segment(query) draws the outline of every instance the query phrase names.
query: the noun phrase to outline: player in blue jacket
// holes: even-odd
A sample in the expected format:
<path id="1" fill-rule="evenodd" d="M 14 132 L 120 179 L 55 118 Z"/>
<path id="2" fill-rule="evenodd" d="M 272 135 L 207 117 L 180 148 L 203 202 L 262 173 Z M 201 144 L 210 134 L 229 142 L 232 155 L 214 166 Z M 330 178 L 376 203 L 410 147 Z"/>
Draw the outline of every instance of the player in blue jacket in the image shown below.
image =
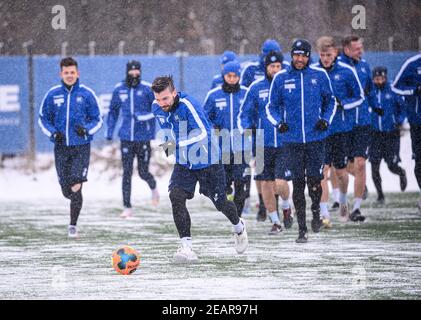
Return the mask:
<path id="1" fill-rule="evenodd" d="M 312 202 L 311 210 L 313 215 L 312 226 L 313 232 L 319 232 L 322 225 L 320 218 L 320 202 L 322 193 L 321 182 L 323 178 L 323 171 L 325 156 L 325 142 L 328 128 L 331 123 L 336 111 L 336 105 L 329 78 L 325 70 L 310 66 L 311 45 L 307 40 L 299 39 L 293 43 L 291 51 L 292 60 L 291 67 L 286 70 L 282 70 L 276 74 L 272 82 L 269 95 L 269 101 L 266 107 L 269 121 L 281 131 L 281 139 L 284 144 L 287 155 L 287 172 L 286 177 L 291 179 L 293 183 L 293 201 L 296 209 L 299 232 L 297 243 L 307 243 L 306 210 L 305 190 L 306 182 Z"/>
<path id="2" fill-rule="evenodd" d="M 375 85 L 375 91 L 378 103 L 382 107 L 378 112 L 372 114 L 372 122 L 374 130 L 371 145 L 369 149 L 369 160 L 371 164 L 373 181 L 377 191 L 378 196 L 377 203 L 384 204 L 385 198 L 382 189 L 380 171 L 380 163 L 383 158 L 387 164 L 390 171 L 400 177 L 400 187 L 403 192 L 406 188 L 407 184 L 406 171 L 397 164 L 401 161 L 399 154 L 400 148 L 400 133 L 402 124 L 405 119 L 404 106 L 404 99 L 392 91 L 390 83 L 387 80 L 387 69 L 384 67 L 377 67 L 373 69 L 373 81 Z"/>
<path id="3" fill-rule="evenodd" d="M 403 64 L 392 85 L 393 91 L 405 97 L 405 107 L 409 123 L 412 143 L 413 156 L 415 160 L 415 175 L 421 192 L 421 54 L 417 54 L 409 59 Z M 418 204 L 418 210 L 421 215 L 421 194 Z"/>
<path id="4" fill-rule="evenodd" d="M 232 51 L 224 51 L 223 55 L 220 57 L 220 61 L 221 73 L 214 76 L 211 86 L 211 90 L 217 87 L 222 85 L 224 81 L 223 80 L 223 69 L 225 65 L 229 62 L 234 61 L 238 61 L 237 55 Z"/>
<path id="5" fill-rule="evenodd" d="M 199 192 L 208 197 L 213 203 L 218 211 L 222 212 L 232 223 L 235 239 L 235 248 L 238 253 L 242 253 L 247 249 L 248 241 L 245 223 L 238 215 L 235 204 L 227 199 L 225 191 L 226 185 L 224 166 L 220 163 L 220 153 L 218 142 L 212 139 L 212 127 L 199 104 L 196 100 L 184 93 L 176 91 L 172 77 L 164 76 L 155 79 L 152 86 L 155 98 L 152 109 L 162 129 L 158 134 L 165 140 L 163 147 L 167 155 L 175 153 L 176 162 L 169 184 L 169 196 L 172 206 L 174 221 L 181 239 L 181 246 L 174 256 L 175 261 L 181 263 L 188 263 L 198 261 L 197 255 L 192 251 L 192 241 L 190 229 L 190 216 L 186 206 L 186 201 L 193 198 L 197 182 L 199 182 L 200 188 Z"/>
<path id="6" fill-rule="evenodd" d="M 354 203 L 352 212 L 349 217 L 351 221 L 357 222 L 361 222 L 365 220 L 365 216 L 362 215 L 360 208 L 362 200 L 367 197 L 366 178 L 366 161 L 368 157 L 368 151 L 371 141 L 371 133 L 372 133 L 370 108 L 376 113 L 380 108 L 375 97 L 374 86 L 372 82 L 370 66 L 362 57 L 363 49 L 363 45 L 361 39 L 357 36 L 347 36 L 342 41 L 343 53 L 337 58 L 342 62 L 353 68 L 356 72 L 363 91 L 364 91 L 365 101 L 358 107 L 353 109 L 354 119 L 354 124 L 351 133 L 348 137 L 350 147 L 348 171 L 355 176 L 354 185 Z"/>
<path id="7" fill-rule="evenodd" d="M 269 212 L 269 216 L 273 225 L 269 233 L 271 235 L 279 234 L 282 230 L 277 205 L 277 198 L 279 193 L 282 199 L 283 221 L 285 228 L 291 228 L 293 221 L 290 205 L 288 200 L 289 196 L 289 187 L 285 178 L 286 166 L 285 152 L 282 147 L 281 137 L 280 133 L 271 123 L 267 118 L 266 110 L 265 108 L 268 101 L 269 91 L 274 75 L 282 69 L 283 55 L 279 52 L 272 51 L 265 58 L 266 70 L 266 76 L 263 78 L 252 83 L 248 90 L 238 116 L 238 126 L 241 132 L 243 130 L 257 128 L 257 137 L 263 134 L 263 148 L 257 148 L 256 153 L 256 158 L 258 158 L 258 150 L 263 149 L 264 157 L 264 165 L 263 172 L 255 176 L 255 181 L 261 181 L 262 193 L 265 206 Z"/>
<path id="8" fill-rule="evenodd" d="M 313 66 L 322 68 L 326 71 L 330 79 L 335 97 L 337 102 L 337 111 L 328 130 L 329 135 L 326 141 L 326 153 L 324 178 L 322 182 L 323 193 L 321 203 L 321 214 L 324 226 L 329 229 L 332 226 L 328 209 L 328 186 L 327 179 L 329 169 L 334 170 L 338 178 L 338 184 L 340 191 L 339 199 L 340 207 L 340 216 L 343 221 L 347 221 L 349 217 L 349 212 L 347 200 L 348 181 L 349 183 L 347 168 L 349 153 L 348 138 L 352 131 L 354 122 L 355 113 L 355 109 L 361 106 L 365 99 L 363 91 L 359 83 L 358 77 L 354 69 L 348 65 L 337 59 L 338 53 L 338 49 L 333 38 L 325 36 L 317 39 L 317 48 L 319 52 L 320 61 Z"/>
<path id="9" fill-rule="evenodd" d="M 281 46 L 276 40 L 272 39 L 266 39 L 262 45 L 259 60 L 246 63 L 242 71 L 240 81 L 241 85 L 248 87 L 256 80 L 264 79 L 266 74 L 265 62 L 265 58 L 271 51 L 278 52 L 282 52 Z M 267 211 L 265 207 L 262 193 L 262 189 L 260 180 L 256 180 L 256 187 L 258 192 L 259 200 L 259 208 L 257 216 L 259 221 L 265 221 L 267 216 Z M 283 60 L 282 65 L 283 70 L 288 67 L 289 63 Z M 253 144 L 255 139 L 254 132 L 253 130 Z"/>
<path id="10" fill-rule="evenodd" d="M 146 181 L 152 192 L 152 204 L 157 205 L 159 201 L 159 195 L 154 177 L 149 171 L 149 163 L 151 155 L 151 147 L 150 142 L 155 136 L 155 118 L 151 111 L 151 107 L 154 100 L 154 96 L 149 83 L 141 80 L 141 65 L 139 61 L 132 60 L 127 63 L 126 68 L 126 79 L 116 85 L 111 99 L 110 108 L 107 119 L 107 123 L 106 140 L 112 140 L 114 131 L 121 111 L 122 121 L 119 131 L 119 136 L 121 140 L 121 153 L 123 169 L 122 189 L 124 209 L 120 217 L 127 218 L 132 216 L 131 193 L 131 187 L 134 157 L 137 157 L 138 171 L 140 177 Z"/>
<path id="11" fill-rule="evenodd" d="M 234 190 L 233 200 L 237 208 L 237 212 L 241 217 L 247 193 L 247 183 L 249 184 L 251 177 L 246 171 L 248 167 L 244 154 L 243 139 L 239 132 L 237 125 L 237 117 L 239 113 L 241 103 L 243 102 L 247 89 L 239 84 L 241 69 L 240 65 L 236 60 L 226 63 L 223 69 L 223 85 L 209 91 L 205 99 L 203 107 L 204 112 L 210 121 L 214 128 L 218 130 L 220 142 L 222 149 L 222 161 L 224 165 L 227 185 L 227 194 Z M 238 156 L 236 162 L 236 153 Z M 234 183 L 234 189 L 231 186 Z"/>
<path id="12" fill-rule="evenodd" d="M 93 90 L 78 82 L 80 74 L 77 63 L 72 57 L 61 59 L 60 66 L 61 84 L 51 88 L 44 97 L 39 112 L 39 124 L 44 134 L 46 134 L 54 144 L 54 152 L 56 169 L 63 195 L 70 200 L 70 223 L 68 227 L 68 237 L 77 239 L 78 235 L 76 224 L 83 204 L 82 189 L 82 184 L 87 181 L 90 156 L 90 143 L 94 135 L 103 125 L 98 99 Z"/>

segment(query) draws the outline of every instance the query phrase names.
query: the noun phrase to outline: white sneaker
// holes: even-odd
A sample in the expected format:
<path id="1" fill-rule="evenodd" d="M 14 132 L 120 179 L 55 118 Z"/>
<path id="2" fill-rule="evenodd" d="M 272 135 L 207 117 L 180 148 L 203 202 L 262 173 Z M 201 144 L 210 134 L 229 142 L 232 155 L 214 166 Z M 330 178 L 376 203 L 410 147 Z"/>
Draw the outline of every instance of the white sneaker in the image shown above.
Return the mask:
<path id="1" fill-rule="evenodd" d="M 235 242 L 235 248 L 237 252 L 237 253 L 241 254 L 245 252 L 248 246 L 248 238 L 245 221 L 241 218 L 240 219 L 244 227 L 242 233 L 240 234 L 234 232 Z"/>
<path id="2" fill-rule="evenodd" d="M 174 255 L 174 262 L 180 264 L 185 264 L 194 263 L 198 262 L 198 258 L 196 254 L 192 249 L 191 247 L 187 246 L 181 246 Z"/>
<path id="3" fill-rule="evenodd" d="M 133 214 L 132 209 L 133 208 L 124 208 L 124 209 L 120 216 L 122 218 L 127 218 L 132 217 Z"/>
<path id="4" fill-rule="evenodd" d="M 69 225 L 68 228 L 68 237 L 71 238 L 79 238 L 79 235 L 77 231 L 77 227 L 72 225 Z"/>
<path id="5" fill-rule="evenodd" d="M 156 188 L 152 190 L 152 197 L 151 202 L 153 206 L 157 206 L 158 205 L 160 200 L 160 196 L 157 188 Z"/>

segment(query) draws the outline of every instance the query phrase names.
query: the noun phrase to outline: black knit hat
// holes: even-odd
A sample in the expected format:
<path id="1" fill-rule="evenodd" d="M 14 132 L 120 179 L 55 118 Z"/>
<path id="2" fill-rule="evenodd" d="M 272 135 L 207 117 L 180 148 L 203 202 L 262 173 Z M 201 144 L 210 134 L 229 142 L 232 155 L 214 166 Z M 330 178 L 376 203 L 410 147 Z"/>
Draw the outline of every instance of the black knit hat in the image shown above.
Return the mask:
<path id="1" fill-rule="evenodd" d="M 282 64 L 283 60 L 283 56 L 281 52 L 273 51 L 272 51 L 268 53 L 265 58 L 265 67 L 273 63 L 278 62 Z"/>
<path id="2" fill-rule="evenodd" d="M 382 66 L 378 66 L 374 68 L 372 72 L 372 76 L 373 78 L 377 76 L 382 76 L 386 77 L 387 75 L 387 68 Z"/>
<path id="3" fill-rule="evenodd" d="M 126 66 L 126 71 L 129 72 L 131 70 L 140 70 L 141 68 L 141 64 L 140 62 L 135 60 L 132 60 L 128 62 Z"/>
<path id="4" fill-rule="evenodd" d="M 297 39 L 293 44 L 291 50 L 291 56 L 294 54 L 302 54 L 308 57 L 310 57 L 311 53 L 311 45 L 307 40 L 303 39 Z"/>

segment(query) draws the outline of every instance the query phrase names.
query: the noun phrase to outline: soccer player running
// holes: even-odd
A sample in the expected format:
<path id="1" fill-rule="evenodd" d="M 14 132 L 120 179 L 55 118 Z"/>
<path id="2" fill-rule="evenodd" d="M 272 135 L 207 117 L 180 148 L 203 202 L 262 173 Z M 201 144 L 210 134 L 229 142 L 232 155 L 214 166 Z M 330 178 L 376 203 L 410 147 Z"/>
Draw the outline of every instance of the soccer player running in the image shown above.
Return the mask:
<path id="1" fill-rule="evenodd" d="M 323 68 L 327 73 L 329 77 L 337 103 L 337 111 L 329 128 L 328 132 L 329 136 L 326 140 L 326 153 L 324 173 L 325 177 L 322 182 L 323 193 L 320 205 L 322 218 L 324 227 L 331 229 L 332 225 L 328 209 L 328 187 L 327 178 L 329 169 L 333 166 L 337 176 L 340 192 L 339 200 L 340 206 L 340 216 L 343 221 L 347 221 L 349 217 L 349 212 L 347 200 L 348 182 L 349 182 L 347 169 L 348 157 L 349 152 L 348 141 L 350 135 L 353 128 L 353 114 L 352 110 L 359 107 L 364 101 L 364 93 L 358 81 L 357 75 L 353 68 L 337 59 L 338 53 L 338 49 L 332 37 L 325 36 L 317 39 L 317 47 L 320 57 L 320 61 L 313 66 Z"/>
<path id="2" fill-rule="evenodd" d="M 281 46 L 276 40 L 272 39 L 268 39 L 264 41 L 261 47 L 261 52 L 258 61 L 253 61 L 246 64 L 242 70 L 240 82 L 242 86 L 248 87 L 256 80 L 264 79 L 266 75 L 265 57 L 272 51 L 277 52 L 281 52 L 282 50 Z M 257 215 L 257 221 L 265 221 L 267 217 L 267 211 L 264 202 L 262 193 L 261 180 L 255 180 L 259 198 L 259 209 Z M 282 65 L 283 69 L 289 67 L 289 63 L 283 60 Z M 254 132 L 253 137 L 254 139 Z"/>
<path id="3" fill-rule="evenodd" d="M 280 132 L 272 124 L 268 119 L 265 108 L 268 101 L 269 91 L 273 78 L 282 68 L 283 56 L 281 52 L 272 51 L 265 57 L 266 73 L 265 77 L 252 83 L 248 90 L 238 116 L 238 126 L 240 130 L 258 128 L 257 135 L 264 134 L 264 165 L 263 172 L 255 176 L 255 180 L 261 182 L 262 194 L 265 206 L 268 210 L 270 219 L 273 224 L 269 234 L 274 235 L 281 233 L 282 229 L 277 206 L 277 195 L 280 194 L 282 199 L 283 222 L 286 229 L 290 228 L 293 223 L 293 219 L 289 202 L 289 187 L 285 177 L 286 171 L 286 154 L 282 147 Z"/>
<path id="4" fill-rule="evenodd" d="M 412 145 L 413 157 L 415 160 L 415 175 L 421 192 L 421 54 L 418 54 L 405 61 L 392 84 L 392 90 L 397 93 L 404 96 L 407 116 L 410 126 L 410 130 Z M 418 211 L 421 215 L 421 193 L 418 204 Z"/>
<path id="5" fill-rule="evenodd" d="M 362 42 L 358 36 L 347 36 L 342 41 L 343 51 L 338 60 L 354 69 L 357 75 L 365 97 L 364 102 L 352 110 L 354 120 L 353 123 L 353 128 L 351 132 L 348 136 L 350 147 L 348 171 L 354 175 L 354 203 L 352 211 L 349 217 L 351 221 L 358 222 L 363 222 L 365 218 L 360 209 L 366 188 L 366 161 L 368 157 L 368 151 L 371 141 L 371 135 L 372 131 L 369 107 L 375 112 L 381 109 L 375 98 L 374 88 L 371 77 L 370 65 L 362 58 L 363 46 Z"/>
<path id="6" fill-rule="evenodd" d="M 286 70 L 282 70 L 276 74 L 272 82 L 269 95 L 269 101 L 266 107 L 268 118 L 274 126 L 278 128 L 287 153 L 287 177 L 292 179 L 293 187 L 293 200 L 296 211 L 299 228 L 299 233 L 296 243 L 307 243 L 306 209 L 305 188 L 307 184 L 310 197 L 312 201 L 311 207 L 313 218 L 311 225 L 313 232 L 318 233 L 322 225 L 320 218 L 320 202 L 322 193 L 321 182 L 323 178 L 323 171 L 325 155 L 325 142 L 328 128 L 335 114 L 336 104 L 329 78 L 326 72 L 322 69 L 310 66 L 311 45 L 307 40 L 299 39 L 293 42 L 291 52 L 292 60 L 291 67 Z"/>
<path id="7" fill-rule="evenodd" d="M 195 187 L 198 181 L 200 186 L 199 192 L 208 197 L 213 203 L 218 211 L 220 211 L 228 218 L 232 225 L 235 238 L 235 248 L 238 253 L 243 253 L 247 249 L 248 240 L 245 222 L 239 217 L 235 204 L 227 199 L 225 191 L 226 185 L 224 166 L 220 163 L 220 153 L 218 142 L 213 140 L 211 134 L 212 127 L 198 102 L 187 94 L 176 91 L 172 77 L 165 76 L 156 78 L 152 84 L 155 100 L 152 106 L 152 110 L 165 134 L 165 142 L 163 146 L 168 155 L 175 152 L 176 161 L 169 184 L 169 197 L 171 201 L 174 221 L 181 240 L 181 246 L 174 255 L 175 262 L 182 263 L 188 263 L 198 261 L 197 256 L 192 249 L 191 226 L 190 215 L 186 206 L 186 201 L 194 197 Z"/>
<path id="8" fill-rule="evenodd" d="M 217 87 L 222 85 L 224 82 L 223 69 L 225 65 L 229 62 L 234 61 L 238 61 L 237 55 L 232 51 L 224 51 L 223 55 L 220 57 L 220 61 L 221 73 L 214 76 L 211 86 L 211 90 Z"/>
<path id="9" fill-rule="evenodd" d="M 80 74 L 77 63 L 71 56 L 60 60 L 60 70 L 61 84 L 53 87 L 47 92 L 41 104 L 38 123 L 42 130 L 54 144 L 54 153 L 56 170 L 63 195 L 70 200 L 70 223 L 68 227 L 68 238 L 78 238 L 77 225 L 78 218 L 83 205 L 82 188 L 83 183 L 87 181 L 87 176 L 90 158 L 90 144 L 94 135 L 101 127 L 103 122 L 100 112 L 99 101 L 93 90 L 79 82 Z"/>
<path id="10" fill-rule="evenodd" d="M 154 96 L 149 83 L 141 80 L 141 62 L 133 60 L 127 63 L 126 68 L 126 77 L 124 81 L 118 83 L 114 89 L 110 105 L 107 122 L 106 140 L 112 140 L 114 130 L 118 120 L 121 110 L 122 122 L 119 131 L 119 135 L 121 142 L 121 153 L 123 169 L 122 189 L 124 210 L 120 216 L 124 218 L 132 217 L 131 192 L 132 177 L 134 160 L 137 156 L 137 167 L 140 178 L 146 181 L 152 193 L 152 204 L 157 205 L 159 201 L 159 195 L 154 177 L 149 171 L 149 163 L 151 155 L 151 147 L 150 142 L 155 136 L 155 118 L 151 111 L 151 107 L 154 100 Z"/>
<path id="11" fill-rule="evenodd" d="M 223 72 L 223 85 L 209 91 L 205 99 L 203 107 L 204 112 L 215 129 L 218 130 L 221 147 L 227 185 L 227 195 L 232 190 L 231 186 L 234 182 L 234 196 L 233 200 L 237 208 L 237 213 L 241 216 L 247 194 L 247 182 L 250 178 L 246 172 L 248 165 L 246 162 L 247 157 L 244 157 L 243 139 L 239 133 L 236 120 L 239 113 L 240 107 L 246 93 L 247 88 L 239 84 L 241 69 L 240 64 L 234 60 L 224 65 Z"/>
<path id="12" fill-rule="evenodd" d="M 371 164 L 373 181 L 378 195 L 377 203 L 381 205 L 385 203 L 385 199 L 382 187 L 382 180 L 380 174 L 380 164 L 382 159 L 384 159 L 390 171 L 400 177 L 400 185 L 401 191 L 405 191 L 407 184 L 406 171 L 397 164 L 401 161 L 399 154 L 400 148 L 400 135 L 402 124 L 405 120 L 404 105 L 404 99 L 392 91 L 390 83 L 387 80 L 387 69 L 381 66 L 373 69 L 372 75 L 375 88 L 376 97 L 381 108 L 372 114 L 373 135 L 371 145 L 369 149 L 369 160 Z"/>

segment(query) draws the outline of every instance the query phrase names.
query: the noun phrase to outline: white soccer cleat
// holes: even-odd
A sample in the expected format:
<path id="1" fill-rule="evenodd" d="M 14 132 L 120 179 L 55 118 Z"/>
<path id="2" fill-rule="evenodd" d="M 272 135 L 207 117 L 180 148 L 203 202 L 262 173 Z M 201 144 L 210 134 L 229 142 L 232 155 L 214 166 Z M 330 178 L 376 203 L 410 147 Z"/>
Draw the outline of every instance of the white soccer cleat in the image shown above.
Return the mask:
<path id="1" fill-rule="evenodd" d="M 178 264 L 189 264 L 198 262 L 198 258 L 196 254 L 192 249 L 191 247 L 187 246 L 181 246 L 174 255 L 174 262 Z"/>
<path id="2" fill-rule="evenodd" d="M 77 227 L 72 225 L 69 225 L 68 228 L 68 237 L 71 238 L 75 238 L 73 239 L 79 238 L 79 235 L 77 231 Z"/>
<path id="3" fill-rule="evenodd" d="M 129 218 L 133 216 L 132 208 L 124 208 L 124 209 L 120 216 L 122 218 Z"/>
<path id="4" fill-rule="evenodd" d="M 234 232 L 235 242 L 235 248 L 237 252 L 237 253 L 241 254 L 245 252 L 248 246 L 248 237 L 245 222 L 241 217 L 240 220 L 243 225 L 243 231 L 239 234 Z"/>
<path id="5" fill-rule="evenodd" d="M 152 195 L 151 202 L 153 206 L 157 206 L 158 205 L 160 200 L 160 196 L 157 188 L 156 188 L 152 190 Z"/>

